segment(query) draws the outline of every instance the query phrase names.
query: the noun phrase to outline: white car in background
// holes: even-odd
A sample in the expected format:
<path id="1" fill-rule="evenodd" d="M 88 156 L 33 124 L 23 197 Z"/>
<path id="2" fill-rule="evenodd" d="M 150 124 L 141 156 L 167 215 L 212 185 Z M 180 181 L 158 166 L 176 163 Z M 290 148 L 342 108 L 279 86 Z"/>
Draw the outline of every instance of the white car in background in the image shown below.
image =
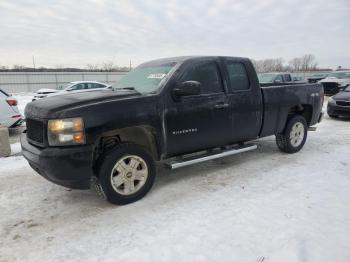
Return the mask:
<path id="1" fill-rule="evenodd" d="M 317 82 L 322 84 L 324 89 L 324 93 L 328 95 L 334 95 L 345 88 L 346 86 L 350 84 L 350 71 L 337 71 L 330 73 L 327 77 Z"/>
<path id="2" fill-rule="evenodd" d="M 0 88 L 0 126 L 4 126 L 10 128 L 12 128 L 21 125 L 23 121 L 23 118 L 18 109 L 17 106 L 18 103 L 16 99 L 12 97 L 8 94 L 2 90 Z"/>
<path id="3" fill-rule="evenodd" d="M 63 94 L 69 92 L 80 92 L 88 90 L 101 89 L 107 89 L 111 87 L 110 85 L 103 83 L 95 81 L 74 81 L 76 82 L 71 82 L 57 89 L 48 89 L 44 88 L 39 90 L 35 93 L 34 98 L 31 100 L 33 101 L 44 98 L 50 96 Z"/>

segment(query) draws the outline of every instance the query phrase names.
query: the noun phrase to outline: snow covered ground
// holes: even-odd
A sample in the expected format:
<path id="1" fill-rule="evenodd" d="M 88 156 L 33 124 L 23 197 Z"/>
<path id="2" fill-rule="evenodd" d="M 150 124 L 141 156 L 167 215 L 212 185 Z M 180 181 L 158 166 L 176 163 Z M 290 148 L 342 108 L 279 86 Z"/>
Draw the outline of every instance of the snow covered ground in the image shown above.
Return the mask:
<path id="1" fill-rule="evenodd" d="M 309 132 L 308 140 L 303 150 L 296 154 L 290 155 L 279 152 L 272 137 L 257 141 L 258 150 L 177 170 L 171 172 L 161 167 L 154 187 L 143 200 L 127 206 L 114 206 L 100 199 L 94 191 L 69 190 L 46 181 L 32 170 L 21 156 L 14 156 L 0 160 L 0 261 L 240 261 L 260 261 L 341 262 L 350 261 L 350 120 L 333 120 L 326 116 L 316 132 Z M 14 144 L 12 148 L 18 151 L 18 144 Z"/>

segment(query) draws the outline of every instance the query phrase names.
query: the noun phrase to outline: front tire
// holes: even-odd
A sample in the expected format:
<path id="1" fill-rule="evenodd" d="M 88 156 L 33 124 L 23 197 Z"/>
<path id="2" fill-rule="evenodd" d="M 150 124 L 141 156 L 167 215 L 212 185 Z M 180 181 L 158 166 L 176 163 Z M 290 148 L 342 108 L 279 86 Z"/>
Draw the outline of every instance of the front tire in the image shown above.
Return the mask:
<path id="1" fill-rule="evenodd" d="M 283 133 L 279 134 L 276 135 L 276 143 L 278 147 L 282 152 L 291 153 L 295 153 L 301 150 L 304 145 L 306 141 L 307 135 L 307 131 L 308 127 L 306 121 L 304 117 L 300 115 L 296 115 L 289 119 Z"/>
<path id="2" fill-rule="evenodd" d="M 136 201 L 144 197 L 151 188 L 155 180 L 156 170 L 155 163 L 151 155 L 144 147 L 130 143 L 124 143 L 118 145 L 116 148 L 106 154 L 99 171 L 99 182 L 103 192 L 109 202 L 118 205 L 125 205 Z"/>

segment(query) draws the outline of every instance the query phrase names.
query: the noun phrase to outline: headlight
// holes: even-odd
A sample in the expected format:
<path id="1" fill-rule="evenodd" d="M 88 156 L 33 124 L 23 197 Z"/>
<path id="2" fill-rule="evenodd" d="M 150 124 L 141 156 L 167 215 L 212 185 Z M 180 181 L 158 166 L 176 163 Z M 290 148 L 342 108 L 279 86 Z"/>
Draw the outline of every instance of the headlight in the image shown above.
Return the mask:
<path id="1" fill-rule="evenodd" d="M 48 141 L 50 146 L 78 145 L 85 144 L 85 140 L 84 125 L 82 118 L 69 118 L 65 119 L 57 119 L 48 121 Z"/>
<path id="2" fill-rule="evenodd" d="M 336 104 L 336 102 L 331 96 L 328 100 L 328 103 L 331 104 Z"/>

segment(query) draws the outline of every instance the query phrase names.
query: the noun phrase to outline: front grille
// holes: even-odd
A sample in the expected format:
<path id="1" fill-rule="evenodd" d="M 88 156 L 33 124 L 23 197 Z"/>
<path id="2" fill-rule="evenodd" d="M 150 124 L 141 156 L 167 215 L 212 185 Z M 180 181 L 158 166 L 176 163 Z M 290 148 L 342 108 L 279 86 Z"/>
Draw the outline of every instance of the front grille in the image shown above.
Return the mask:
<path id="1" fill-rule="evenodd" d="M 336 104 L 340 106 L 350 106 L 350 101 L 336 101 Z"/>
<path id="2" fill-rule="evenodd" d="M 40 121 L 32 119 L 26 119 L 27 134 L 27 138 L 32 141 L 38 143 L 43 144 L 44 142 L 44 123 Z"/>
<path id="3" fill-rule="evenodd" d="M 325 82 L 323 83 L 322 83 L 324 90 L 325 94 L 335 94 L 339 92 L 339 84 L 337 83 L 329 82 Z"/>

